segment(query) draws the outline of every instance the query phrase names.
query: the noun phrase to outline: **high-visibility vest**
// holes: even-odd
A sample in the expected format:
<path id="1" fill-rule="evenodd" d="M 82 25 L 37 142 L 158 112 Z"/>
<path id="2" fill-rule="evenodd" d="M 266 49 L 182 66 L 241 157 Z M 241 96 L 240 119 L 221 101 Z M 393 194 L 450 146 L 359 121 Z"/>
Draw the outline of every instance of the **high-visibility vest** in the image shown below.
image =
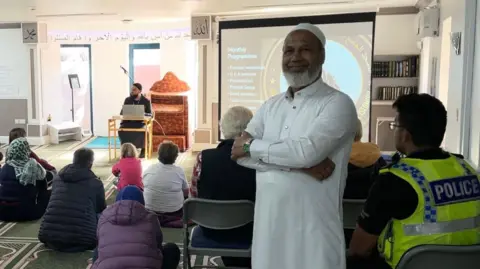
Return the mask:
<path id="1" fill-rule="evenodd" d="M 378 240 L 378 251 L 392 268 L 396 267 L 402 257 L 408 250 L 420 245 L 434 244 L 441 245 L 474 245 L 480 243 L 480 180 L 474 169 L 463 160 L 453 156 L 446 159 L 425 160 L 405 158 L 387 168 L 380 170 L 380 173 L 391 173 L 409 183 L 417 193 L 418 199 L 418 205 L 414 213 L 408 218 L 401 220 L 393 219 L 382 232 Z"/>

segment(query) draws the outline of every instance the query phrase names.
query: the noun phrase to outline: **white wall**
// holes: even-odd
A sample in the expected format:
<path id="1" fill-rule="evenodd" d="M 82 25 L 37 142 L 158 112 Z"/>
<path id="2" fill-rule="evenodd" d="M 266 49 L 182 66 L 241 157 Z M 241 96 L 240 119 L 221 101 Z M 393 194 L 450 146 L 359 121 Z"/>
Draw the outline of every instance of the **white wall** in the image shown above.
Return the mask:
<path id="1" fill-rule="evenodd" d="M 107 121 L 114 115 L 119 115 L 124 99 L 128 96 L 129 88 L 129 78 L 123 74 L 119 67 L 121 65 L 128 67 L 128 44 L 118 43 L 119 44 L 99 43 L 92 45 L 92 78 L 93 98 L 94 134 L 98 136 L 108 136 L 108 130 Z"/>
<path id="2" fill-rule="evenodd" d="M 42 113 L 45 122 L 50 114 L 53 123 L 60 123 L 63 118 L 62 112 L 63 108 L 63 100 L 61 92 L 62 88 L 61 66 L 60 53 L 60 44 L 45 44 L 40 47 L 40 59 L 42 96 Z"/>
<path id="3" fill-rule="evenodd" d="M 375 55 L 415 55 L 420 53 L 416 43 L 418 39 L 416 38 L 414 28 L 415 14 L 408 14 L 406 15 L 385 15 L 376 17 L 374 48 Z"/>
<path id="4" fill-rule="evenodd" d="M 188 72 L 188 66 L 196 63 L 193 57 L 188 60 L 189 50 L 197 49 L 184 39 L 169 39 L 171 40 L 147 41 L 91 41 L 79 42 L 50 40 L 42 50 L 42 74 L 44 89 L 43 93 L 44 117 L 51 113 L 53 122 L 61 118 L 61 110 L 56 104 L 62 100 L 58 93 L 61 89 L 60 54 L 60 45 L 64 43 L 91 44 L 92 60 L 92 73 L 94 134 L 98 136 L 106 136 L 108 132 L 107 122 L 110 117 L 119 113 L 124 99 L 128 96 L 129 88 L 129 79 L 120 69 L 120 64 L 128 69 L 128 63 L 129 43 L 160 43 L 161 58 L 160 62 L 161 74 L 159 80 L 169 71 L 174 72 L 180 79 L 185 81 L 190 85 L 196 85 L 193 80 L 197 78 Z M 169 24 L 147 24 L 129 25 L 114 23 L 86 23 L 84 24 L 70 25 L 48 24 L 48 30 L 73 34 L 77 31 L 105 32 L 112 31 L 142 31 L 168 29 L 178 29 L 186 27 L 185 23 Z M 150 89 L 144 89 L 145 93 Z M 192 110 L 195 111 L 195 105 Z"/>
<path id="5" fill-rule="evenodd" d="M 419 93 L 427 93 L 435 96 L 434 87 L 437 85 L 434 83 L 432 83 L 431 75 L 433 71 L 432 64 L 432 48 L 431 43 L 434 39 L 433 37 L 429 37 L 422 40 L 422 48 L 420 54 L 420 66 L 419 89 Z M 437 69 L 439 64 L 437 63 Z"/>
<path id="6" fill-rule="evenodd" d="M 186 57 L 191 52 L 187 52 L 188 45 L 189 41 L 181 40 L 169 40 L 160 43 L 161 59 L 161 74 L 162 78 L 169 70 L 177 75 L 179 79 L 186 80 L 187 74 L 186 62 L 187 63 Z M 190 63 L 193 65 L 196 59 L 191 59 Z"/>
<path id="7" fill-rule="evenodd" d="M 92 87 L 94 122 L 94 131 L 107 136 L 107 120 L 113 115 L 119 113 L 124 99 L 128 93 L 128 78 L 120 70 L 119 65 L 128 66 L 128 44 L 122 43 L 113 44 L 107 43 L 94 43 L 91 48 L 92 58 Z M 64 117 L 65 109 L 63 109 L 64 104 L 64 100 L 61 93 L 62 89 L 62 83 L 60 53 L 60 43 L 49 43 L 41 48 L 42 87 L 43 89 L 43 114 L 45 118 L 50 115 L 54 124 L 61 123 Z"/>
<path id="8" fill-rule="evenodd" d="M 465 80 L 467 69 L 466 69 L 468 58 L 473 56 L 468 54 L 465 50 L 466 23 L 470 23 L 466 12 L 474 2 L 470 0 L 444 0 L 439 3 L 440 13 L 440 36 L 431 38 L 424 42 L 424 51 L 422 51 L 422 61 L 427 61 L 427 67 L 422 69 L 421 76 L 422 81 L 429 81 L 432 75 L 431 65 L 433 56 L 438 59 L 437 65 L 435 85 L 436 85 L 436 96 L 447 100 L 446 105 L 448 113 L 447 126 L 444 142 L 444 146 L 446 150 L 457 153 L 468 154 L 468 152 L 464 152 L 462 145 L 463 138 L 462 134 L 462 122 L 465 118 L 465 114 L 462 110 L 463 102 L 467 83 Z M 461 55 L 456 55 L 452 45 L 448 51 L 444 49 L 442 54 L 442 47 L 448 49 L 450 41 L 450 34 L 453 32 L 462 32 Z M 444 22 L 451 19 L 451 31 L 443 31 Z M 470 160 L 470 155 L 465 157 Z M 442 67 L 442 63 L 448 64 Z"/>
<path id="9" fill-rule="evenodd" d="M 24 44 L 21 29 L 0 29 L 0 99 L 28 99 L 30 95 L 30 58 L 29 46 Z M 8 79 L 3 78 L 8 76 Z"/>
<path id="10" fill-rule="evenodd" d="M 465 60 L 461 55 L 455 55 L 452 48 L 449 62 L 450 68 L 448 84 L 448 98 L 447 109 L 449 117 L 447 119 L 447 131 L 445 137 L 445 148 L 453 152 L 461 152 L 460 146 L 461 144 L 461 118 L 463 117 L 461 109 L 464 86 L 462 79 L 463 79 Z M 460 32 L 465 33 L 465 0 L 451 0 L 447 1 L 442 1 L 440 6 L 441 22 L 451 16 L 452 19 L 451 32 Z M 462 42 L 462 51 L 464 50 L 465 46 L 464 42 Z"/>
<path id="11" fill-rule="evenodd" d="M 480 4 L 477 4 L 476 11 L 476 18 L 475 41 L 474 68 L 474 73 L 473 86 L 471 100 L 471 112 L 470 141 L 470 159 L 478 168 L 480 165 L 480 122 L 477 118 L 480 113 L 480 106 L 477 104 L 480 104 Z"/>
<path id="12" fill-rule="evenodd" d="M 107 124 L 108 120 L 111 116 L 119 114 L 124 99 L 128 94 L 128 87 L 129 80 L 118 67 L 122 65 L 128 68 L 128 43 L 93 43 L 91 47 L 92 67 L 92 86 L 94 125 L 94 132 L 98 135 L 106 136 L 108 131 Z M 51 42 L 43 47 L 41 51 L 42 56 L 41 60 L 43 93 L 43 114 L 45 118 L 51 115 L 53 124 L 61 123 L 64 117 L 64 111 L 63 106 L 64 100 L 61 93 L 62 89 L 62 82 L 60 56 L 60 43 L 55 43 Z"/>

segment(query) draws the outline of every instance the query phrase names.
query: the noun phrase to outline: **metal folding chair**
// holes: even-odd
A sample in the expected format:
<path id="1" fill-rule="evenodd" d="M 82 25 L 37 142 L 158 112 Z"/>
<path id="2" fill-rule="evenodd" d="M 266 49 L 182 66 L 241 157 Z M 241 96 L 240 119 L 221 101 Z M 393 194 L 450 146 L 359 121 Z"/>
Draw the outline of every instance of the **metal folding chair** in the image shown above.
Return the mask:
<path id="1" fill-rule="evenodd" d="M 193 198 L 189 198 L 184 203 L 183 209 L 184 213 L 183 217 L 184 229 L 183 260 L 183 269 L 202 268 L 220 268 L 215 266 L 191 266 L 190 255 L 213 256 L 242 257 L 246 258 L 251 257 L 251 247 L 247 249 L 208 248 L 200 248 L 191 246 L 188 224 L 189 220 L 205 228 L 220 230 L 227 230 L 241 227 L 253 221 L 254 213 L 254 203 L 248 200 L 230 201 L 222 201 Z M 228 267 L 219 267 L 223 269 Z"/>
<path id="2" fill-rule="evenodd" d="M 406 252 L 395 269 L 423 269 L 427 268 L 444 269 L 450 269 L 454 268 L 463 269 L 476 269 L 480 268 L 480 245 L 464 246 L 425 245 L 422 245 L 414 248 Z"/>
<path id="3" fill-rule="evenodd" d="M 344 229 L 355 229 L 356 227 L 357 219 L 358 217 L 361 213 L 363 209 L 364 205 L 366 201 L 365 199 L 343 199 L 343 225 Z"/>

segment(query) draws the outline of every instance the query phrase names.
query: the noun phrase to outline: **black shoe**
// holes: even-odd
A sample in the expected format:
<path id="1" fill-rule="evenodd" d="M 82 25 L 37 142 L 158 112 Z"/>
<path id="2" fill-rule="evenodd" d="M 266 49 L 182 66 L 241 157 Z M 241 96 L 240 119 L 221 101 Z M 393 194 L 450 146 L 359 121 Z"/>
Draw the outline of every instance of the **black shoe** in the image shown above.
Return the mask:
<path id="1" fill-rule="evenodd" d="M 145 158 L 145 149 L 141 149 L 141 151 L 139 157 L 139 158 L 143 158 L 141 159 Z"/>

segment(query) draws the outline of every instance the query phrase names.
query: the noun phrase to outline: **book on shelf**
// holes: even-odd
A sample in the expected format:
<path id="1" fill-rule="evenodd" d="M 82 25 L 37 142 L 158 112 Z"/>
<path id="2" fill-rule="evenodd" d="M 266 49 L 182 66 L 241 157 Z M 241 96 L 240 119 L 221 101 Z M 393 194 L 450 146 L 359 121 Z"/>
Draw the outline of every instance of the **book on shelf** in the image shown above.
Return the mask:
<path id="1" fill-rule="evenodd" d="M 372 76 L 376 78 L 381 77 L 386 77 L 390 78 L 399 77 L 419 77 L 419 56 L 414 56 L 405 60 L 397 61 L 373 61 Z"/>
<path id="2" fill-rule="evenodd" d="M 379 87 L 378 89 L 378 93 L 377 100 L 396 100 L 399 96 L 404 95 L 415 93 L 417 93 L 418 89 L 418 87 L 414 86 L 407 86 L 409 87 L 401 86 L 396 86 L 392 87 Z"/>

